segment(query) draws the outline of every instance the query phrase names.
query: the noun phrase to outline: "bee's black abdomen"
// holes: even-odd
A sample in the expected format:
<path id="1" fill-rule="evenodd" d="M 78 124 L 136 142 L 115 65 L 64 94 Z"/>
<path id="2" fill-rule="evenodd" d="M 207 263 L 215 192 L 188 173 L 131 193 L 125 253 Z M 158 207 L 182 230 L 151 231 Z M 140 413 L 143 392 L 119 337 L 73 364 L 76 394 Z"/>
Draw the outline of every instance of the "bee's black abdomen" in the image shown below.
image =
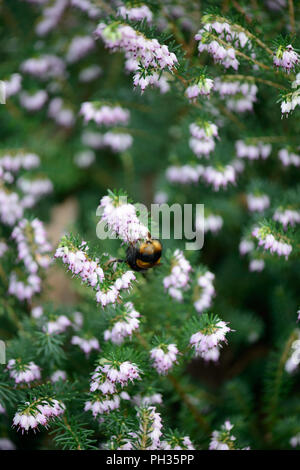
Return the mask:
<path id="1" fill-rule="evenodd" d="M 135 245 L 131 245 L 127 248 L 126 255 L 126 261 L 131 268 L 136 271 L 144 271 L 156 265 L 159 261 L 161 257 L 162 251 L 162 243 L 158 240 L 154 240 L 150 239 L 145 242 Z"/>

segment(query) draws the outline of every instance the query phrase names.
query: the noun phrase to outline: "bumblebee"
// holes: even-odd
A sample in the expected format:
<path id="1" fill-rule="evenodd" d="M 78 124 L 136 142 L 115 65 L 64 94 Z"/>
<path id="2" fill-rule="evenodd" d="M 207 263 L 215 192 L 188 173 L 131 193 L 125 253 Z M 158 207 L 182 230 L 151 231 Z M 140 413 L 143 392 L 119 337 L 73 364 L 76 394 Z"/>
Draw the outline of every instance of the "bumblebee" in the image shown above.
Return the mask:
<path id="1" fill-rule="evenodd" d="M 150 238 L 145 241 L 140 243 L 130 245 L 127 249 L 126 254 L 126 261 L 133 271 L 144 271 L 155 266 L 159 264 L 160 262 L 162 251 L 162 243 L 157 239 Z"/>

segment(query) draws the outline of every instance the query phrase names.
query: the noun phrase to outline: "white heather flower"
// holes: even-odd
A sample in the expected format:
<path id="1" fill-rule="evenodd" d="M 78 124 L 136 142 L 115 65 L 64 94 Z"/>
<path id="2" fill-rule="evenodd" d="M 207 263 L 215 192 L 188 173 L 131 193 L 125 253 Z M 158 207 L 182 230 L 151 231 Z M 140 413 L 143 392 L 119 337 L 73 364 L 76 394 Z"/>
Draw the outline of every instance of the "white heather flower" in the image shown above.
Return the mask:
<path id="1" fill-rule="evenodd" d="M 153 348 L 150 352 L 150 356 L 153 361 L 153 367 L 157 370 L 158 374 L 166 375 L 170 369 L 172 369 L 173 365 L 177 362 L 177 356 L 179 352 L 175 344 L 170 344 L 168 345 L 164 344 L 156 348 Z"/>
<path id="2" fill-rule="evenodd" d="M 93 164 L 95 162 L 96 158 L 95 152 L 91 150 L 83 150 L 83 151 L 76 153 L 74 157 L 74 163 L 80 168 L 87 168 Z"/>
<path id="3" fill-rule="evenodd" d="M 127 336 L 131 337 L 132 333 L 139 328 L 139 322 L 140 313 L 135 310 L 133 305 L 130 301 L 124 304 L 124 309 L 120 315 L 117 315 L 117 319 L 121 315 L 121 318 L 114 322 L 112 328 L 104 331 L 104 337 L 105 341 L 111 340 L 114 344 L 121 344 Z"/>
<path id="4" fill-rule="evenodd" d="M 262 212 L 270 206 L 270 198 L 265 194 L 258 195 L 254 194 L 249 194 L 246 196 L 247 200 L 248 209 L 252 212 Z"/>
<path id="5" fill-rule="evenodd" d="M 50 420 L 63 414 L 65 410 L 65 406 L 63 402 L 53 399 L 50 400 L 46 398 L 39 398 L 35 404 L 34 409 L 29 402 L 26 403 L 27 407 L 22 411 L 16 413 L 13 419 L 13 426 L 17 427 L 18 430 L 22 430 L 22 433 L 31 429 L 36 429 L 39 425 L 46 426 Z"/>
<path id="6" fill-rule="evenodd" d="M 209 271 L 207 271 L 199 275 L 197 279 L 197 285 L 196 289 L 197 295 L 197 299 L 194 303 L 194 306 L 197 312 L 201 313 L 210 307 L 212 303 L 212 299 L 215 294 L 215 290 L 213 285 L 213 281 L 215 277 L 214 274 Z"/>
<path id="7" fill-rule="evenodd" d="M 16 384 L 23 383 L 29 383 L 33 381 L 41 379 L 41 372 L 40 367 L 33 362 L 32 361 L 27 364 L 22 364 L 21 362 L 11 358 L 8 362 L 7 367 L 10 377 L 13 378 Z"/>
<path id="8" fill-rule="evenodd" d="M 190 263 L 186 259 L 181 251 L 177 249 L 174 253 L 172 260 L 171 267 L 171 273 L 163 279 L 164 288 L 168 290 L 169 295 L 179 301 L 183 299 L 182 291 L 186 290 L 188 286 L 189 278 L 189 274 L 192 269 Z"/>
<path id="9" fill-rule="evenodd" d="M 273 234 L 264 232 L 263 228 L 255 227 L 251 234 L 259 241 L 258 245 L 263 247 L 264 250 L 268 250 L 272 253 L 276 253 L 280 256 L 284 256 L 286 260 L 287 260 L 293 248 L 290 244 L 285 242 L 280 239 L 276 239 Z"/>
<path id="10" fill-rule="evenodd" d="M 226 334 L 231 330 L 224 321 L 219 321 L 214 325 L 210 325 L 202 330 L 199 331 L 191 336 L 190 341 L 191 346 L 194 347 L 196 355 L 201 357 L 206 360 L 217 360 L 218 358 L 216 353 L 222 342 L 226 342 Z"/>
<path id="11" fill-rule="evenodd" d="M 82 351 L 88 356 L 92 350 L 100 350 L 100 348 L 99 343 L 97 339 L 93 337 L 88 339 L 77 336 L 73 336 L 71 340 L 71 344 L 79 346 Z"/>

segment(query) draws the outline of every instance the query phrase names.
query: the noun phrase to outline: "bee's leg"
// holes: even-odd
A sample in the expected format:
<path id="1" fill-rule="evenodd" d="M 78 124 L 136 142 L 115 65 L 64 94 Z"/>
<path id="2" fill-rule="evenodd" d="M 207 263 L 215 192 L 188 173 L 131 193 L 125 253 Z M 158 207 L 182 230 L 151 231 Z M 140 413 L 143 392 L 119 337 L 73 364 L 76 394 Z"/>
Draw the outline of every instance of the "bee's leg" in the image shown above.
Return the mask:
<path id="1" fill-rule="evenodd" d="M 107 267 L 114 263 L 126 263 L 126 260 L 120 259 L 113 259 L 111 260 L 110 260 L 103 264 Z"/>

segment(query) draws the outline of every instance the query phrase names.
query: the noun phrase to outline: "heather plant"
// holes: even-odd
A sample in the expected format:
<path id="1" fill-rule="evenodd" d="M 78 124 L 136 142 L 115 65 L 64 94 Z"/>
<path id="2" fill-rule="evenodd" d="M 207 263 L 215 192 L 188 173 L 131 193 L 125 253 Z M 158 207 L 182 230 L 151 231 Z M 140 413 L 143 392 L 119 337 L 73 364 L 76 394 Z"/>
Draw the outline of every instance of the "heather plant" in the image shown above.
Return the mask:
<path id="1" fill-rule="evenodd" d="M 300 190 L 297 172 L 300 165 L 299 124 L 300 89 L 299 6 L 292 0 L 241 1 L 200 1 L 13 0 L 2 2 L 0 40 L 3 57 L 0 67 L 5 103 L 0 105 L 0 337 L 6 358 L 0 366 L 0 449 L 129 450 L 193 450 L 288 449 L 300 447 L 299 380 L 300 348 L 299 310 Z M 152 234 L 153 220 L 140 214 L 140 202 L 150 208 L 152 203 L 165 207 L 204 204 L 204 214 L 192 213 L 194 233 L 205 233 L 202 249 L 187 249 L 187 241 L 172 229 L 168 238 L 159 240 Z M 55 211 L 67 201 L 76 201 L 76 217 L 71 220 L 67 212 L 55 238 Z M 99 222 L 107 236 L 99 237 Z M 62 281 L 65 296 L 58 292 Z"/>

